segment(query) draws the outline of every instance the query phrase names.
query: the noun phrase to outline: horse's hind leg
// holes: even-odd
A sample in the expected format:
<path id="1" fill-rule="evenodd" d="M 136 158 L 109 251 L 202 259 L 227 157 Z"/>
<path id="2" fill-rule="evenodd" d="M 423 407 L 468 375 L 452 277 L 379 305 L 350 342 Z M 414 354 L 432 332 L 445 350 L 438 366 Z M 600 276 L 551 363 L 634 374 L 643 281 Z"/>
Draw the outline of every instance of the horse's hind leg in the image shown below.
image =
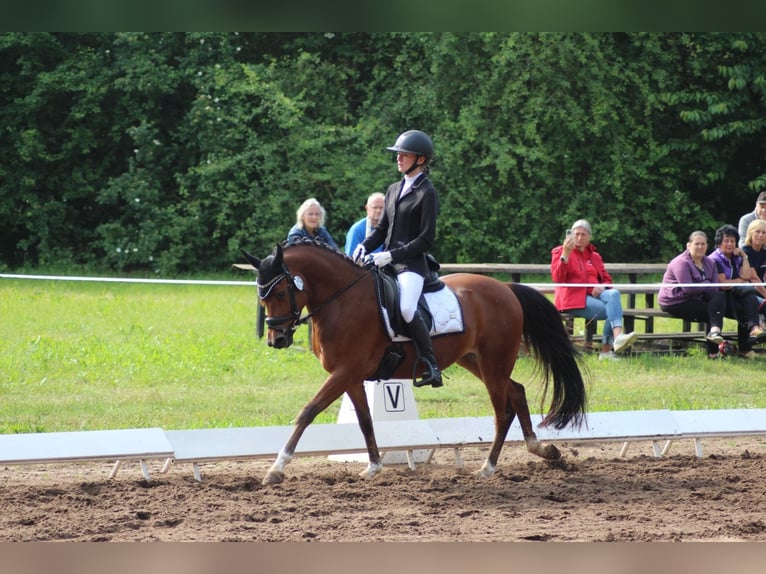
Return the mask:
<path id="1" fill-rule="evenodd" d="M 488 456 L 478 473 L 481 476 L 491 476 L 495 471 L 500 453 L 515 415 L 518 417 L 526 447 L 529 452 L 546 459 L 552 460 L 560 458 L 560 453 L 554 445 L 543 446 L 535 434 L 532 424 L 524 386 L 508 377 L 503 386 L 507 389 L 506 400 L 503 405 L 502 398 L 502 393 L 495 392 L 488 386 L 495 411 L 496 435 Z"/>
<path id="2" fill-rule="evenodd" d="M 500 453 L 516 413 L 513 407 L 514 401 L 509 395 L 517 391 L 513 387 L 509 378 L 501 374 L 488 374 L 488 369 L 482 370 L 475 355 L 471 354 L 461 358 L 457 363 L 469 371 L 485 383 L 493 407 L 495 424 L 495 436 L 488 455 L 482 466 L 477 472 L 478 476 L 486 477 L 491 476 L 495 472 Z"/>
<path id="3" fill-rule="evenodd" d="M 509 394 L 509 408 L 513 409 L 518 417 L 526 447 L 529 452 L 537 455 L 545 459 L 554 460 L 560 458 L 560 453 L 556 447 L 551 444 L 544 446 L 538 439 L 532 425 L 524 386 L 510 378 L 510 383 L 515 390 Z"/>

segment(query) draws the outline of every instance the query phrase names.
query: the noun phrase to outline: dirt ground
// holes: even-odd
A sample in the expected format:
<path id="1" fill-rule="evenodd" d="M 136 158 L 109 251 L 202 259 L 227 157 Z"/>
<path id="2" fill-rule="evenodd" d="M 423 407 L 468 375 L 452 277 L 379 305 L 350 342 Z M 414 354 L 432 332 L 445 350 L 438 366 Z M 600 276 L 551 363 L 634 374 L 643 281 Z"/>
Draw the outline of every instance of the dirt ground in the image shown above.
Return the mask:
<path id="1" fill-rule="evenodd" d="M 496 475 L 486 480 L 472 474 L 480 467 L 486 451 L 463 449 L 464 467 L 456 465 L 453 451 L 437 450 L 430 464 L 420 464 L 413 472 L 405 465 L 389 465 L 372 482 L 358 477 L 364 463 L 331 461 L 324 458 L 296 458 L 287 468 L 287 478 L 281 485 L 265 487 L 260 483 L 271 461 L 244 461 L 201 464 L 202 482 L 194 481 L 191 464 L 176 465 L 166 474 L 160 474 L 161 461 L 149 462 L 152 479 L 146 483 L 137 464 L 126 464 L 113 480 L 108 478 L 111 463 L 88 463 L 64 465 L 7 466 L 0 468 L 0 542 L 29 541 L 249 541 L 272 542 L 325 541 L 381 542 L 404 541 L 766 541 L 766 438 L 734 438 L 703 441 L 704 458 L 696 458 L 692 440 L 675 442 L 664 458 L 653 458 L 650 443 L 632 443 L 626 457 L 619 457 L 620 443 L 587 444 L 559 443 L 563 459 L 553 464 L 534 457 L 517 445 L 505 445 Z"/>

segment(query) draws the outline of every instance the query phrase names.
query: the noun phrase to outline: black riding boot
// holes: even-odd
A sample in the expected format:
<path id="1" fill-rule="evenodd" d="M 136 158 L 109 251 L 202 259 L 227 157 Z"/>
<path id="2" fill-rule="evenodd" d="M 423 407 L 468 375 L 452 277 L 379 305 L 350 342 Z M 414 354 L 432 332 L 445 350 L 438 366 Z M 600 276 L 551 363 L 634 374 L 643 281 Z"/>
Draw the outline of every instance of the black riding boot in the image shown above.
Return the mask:
<path id="1" fill-rule="evenodd" d="M 413 368 L 413 378 L 415 387 L 421 387 L 429 384 L 433 387 L 439 387 L 443 386 L 442 378 L 433 349 L 430 334 L 425 322 L 419 312 L 416 312 L 412 320 L 408 325 L 411 337 L 417 349 L 419 356 L 415 360 Z M 419 363 L 424 363 L 426 368 L 424 373 L 422 379 L 418 380 L 416 374 Z"/>

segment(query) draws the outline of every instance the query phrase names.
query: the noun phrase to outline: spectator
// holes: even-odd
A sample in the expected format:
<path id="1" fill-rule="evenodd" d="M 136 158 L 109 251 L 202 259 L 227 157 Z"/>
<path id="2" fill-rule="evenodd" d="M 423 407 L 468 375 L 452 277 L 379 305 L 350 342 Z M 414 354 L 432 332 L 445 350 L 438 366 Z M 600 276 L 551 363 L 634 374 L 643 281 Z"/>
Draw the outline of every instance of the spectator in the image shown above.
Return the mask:
<path id="1" fill-rule="evenodd" d="M 706 257 L 708 242 L 707 235 L 702 231 L 697 230 L 692 232 L 686 245 L 686 250 L 670 261 L 664 274 L 662 282 L 664 286 L 659 290 L 658 303 L 663 311 L 691 322 L 703 322 L 707 324 L 707 350 L 709 358 L 717 358 L 719 354 L 719 345 L 724 342 L 722 335 L 722 329 L 726 306 L 726 296 L 719 288 L 704 285 L 717 282 L 717 269 L 714 261 Z"/>
<path id="2" fill-rule="evenodd" d="M 365 207 L 366 211 L 366 216 L 353 224 L 347 232 L 345 246 L 345 253 L 351 257 L 357 245 L 363 241 L 372 231 L 378 224 L 383 213 L 385 197 L 383 193 L 375 192 L 368 197 Z M 382 245 L 380 245 L 374 252 L 378 252 L 382 250 Z"/>
<path id="3" fill-rule="evenodd" d="M 324 225 L 326 216 L 326 211 L 315 198 L 309 198 L 303 202 L 296 212 L 296 224 L 288 231 L 287 241 L 290 242 L 306 238 L 317 240 L 326 244 L 337 250 L 339 249 L 337 245 Z"/>
<path id="4" fill-rule="evenodd" d="M 715 237 L 716 248 L 708 257 L 716 263 L 718 282 L 728 284 L 723 289 L 727 294 L 726 316 L 737 320 L 738 326 L 738 340 L 740 357 L 751 359 L 756 356 L 751 346 L 766 340 L 766 330 L 760 327 L 758 313 L 758 303 L 756 291 L 751 284 L 751 269 L 747 258 L 741 248 L 737 247 L 739 237 L 735 226 L 727 224 L 717 229 Z"/>
<path id="5" fill-rule="evenodd" d="M 742 216 L 739 221 L 738 228 L 738 233 L 740 238 L 739 243 L 739 247 L 744 247 L 748 227 L 751 222 L 757 219 L 766 220 L 766 190 L 760 192 L 757 198 L 754 211 L 753 211 Z"/>
<path id="6" fill-rule="evenodd" d="M 588 221 L 581 219 L 574 223 L 563 244 L 554 248 L 551 252 L 551 275 L 555 283 L 589 284 L 597 286 L 556 287 L 554 301 L 557 308 L 577 317 L 583 317 L 588 321 L 596 319 L 604 321 L 601 350 L 599 360 L 609 359 L 616 360 L 615 353 L 624 352 L 634 344 L 638 337 L 637 332 L 623 333 L 623 314 L 620 291 L 611 287 L 612 278 L 605 268 L 602 258 L 591 241 L 591 227 Z"/>
<path id="7" fill-rule="evenodd" d="M 766 328 L 766 286 L 762 284 L 766 282 L 766 220 L 760 219 L 756 219 L 748 225 L 745 243 L 743 250 L 747 256 L 751 271 L 751 281 L 756 283 L 755 288 L 758 294 L 759 306 L 759 314 L 760 324 L 762 328 Z"/>

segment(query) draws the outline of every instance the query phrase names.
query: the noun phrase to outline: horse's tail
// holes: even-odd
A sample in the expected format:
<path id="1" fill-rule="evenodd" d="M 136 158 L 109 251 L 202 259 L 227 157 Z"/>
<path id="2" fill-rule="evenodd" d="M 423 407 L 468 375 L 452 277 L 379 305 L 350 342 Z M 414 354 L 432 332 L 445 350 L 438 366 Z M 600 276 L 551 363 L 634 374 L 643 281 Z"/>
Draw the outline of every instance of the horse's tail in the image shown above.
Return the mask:
<path id="1" fill-rule="evenodd" d="M 536 364 L 544 380 L 542 401 L 544 401 L 551 379 L 553 383 L 553 396 L 549 411 L 542 421 L 541 426 L 551 425 L 557 429 L 561 429 L 571 422 L 576 426 L 580 426 L 585 419 L 586 397 L 585 385 L 581 368 L 581 354 L 574 346 L 564 326 L 558 311 L 551 301 L 536 289 L 517 283 L 508 283 L 520 303 L 524 314 L 523 338 L 527 348 L 535 358 Z"/>

